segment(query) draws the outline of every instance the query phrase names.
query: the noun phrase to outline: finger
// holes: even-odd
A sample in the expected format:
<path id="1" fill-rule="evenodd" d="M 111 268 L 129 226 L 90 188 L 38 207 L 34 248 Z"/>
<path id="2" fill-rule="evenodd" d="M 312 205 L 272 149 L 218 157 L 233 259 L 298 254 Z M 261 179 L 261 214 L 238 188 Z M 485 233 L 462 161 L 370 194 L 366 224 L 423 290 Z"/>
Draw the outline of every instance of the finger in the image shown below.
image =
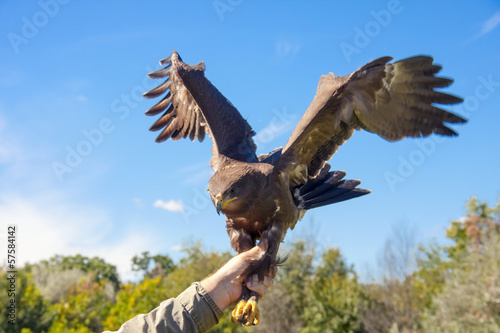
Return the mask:
<path id="1" fill-rule="evenodd" d="M 228 269 L 228 267 L 232 267 L 232 273 L 234 274 L 232 278 L 232 282 L 241 283 L 245 280 L 246 276 L 242 276 L 241 273 L 249 266 L 251 262 L 261 260 L 266 254 L 267 246 L 267 242 L 260 241 L 258 245 L 253 247 L 253 248 L 234 257 L 222 268 Z"/>
<path id="2" fill-rule="evenodd" d="M 257 246 L 258 247 L 263 251 L 266 252 L 268 248 L 268 242 L 267 238 L 264 238 L 263 240 L 262 238 Z"/>
<path id="3" fill-rule="evenodd" d="M 267 245 L 263 244 L 264 245 L 261 245 L 262 241 L 258 245 L 247 251 L 240 254 L 242 260 L 243 259 L 249 261 L 258 260 L 262 258 L 265 254 L 267 249 Z"/>
<path id="4" fill-rule="evenodd" d="M 259 275 L 255 274 L 254 275 L 247 277 L 247 282 L 251 282 L 260 283 L 264 285 L 267 288 L 271 287 L 273 280 L 270 276 L 265 276 L 263 281 L 260 281 L 258 276 Z"/>
<path id="5" fill-rule="evenodd" d="M 263 283 L 252 281 L 250 281 L 246 283 L 247 288 L 252 291 L 256 292 L 259 296 L 259 298 L 263 298 L 264 296 L 267 292 L 268 287 L 266 287 Z"/>
<path id="6" fill-rule="evenodd" d="M 273 283 L 273 279 L 271 277 L 267 276 L 265 278 L 264 276 L 264 281 L 262 283 L 267 287 L 265 288 L 269 288 L 271 287 Z"/>
<path id="7" fill-rule="evenodd" d="M 261 298 L 263 297 L 272 284 L 273 283 L 273 279 L 269 277 L 268 276 L 264 277 L 264 281 L 260 281 L 257 274 L 256 276 L 256 274 L 249 277 L 247 277 L 246 282 L 248 289 L 252 290 L 258 293 Z"/>

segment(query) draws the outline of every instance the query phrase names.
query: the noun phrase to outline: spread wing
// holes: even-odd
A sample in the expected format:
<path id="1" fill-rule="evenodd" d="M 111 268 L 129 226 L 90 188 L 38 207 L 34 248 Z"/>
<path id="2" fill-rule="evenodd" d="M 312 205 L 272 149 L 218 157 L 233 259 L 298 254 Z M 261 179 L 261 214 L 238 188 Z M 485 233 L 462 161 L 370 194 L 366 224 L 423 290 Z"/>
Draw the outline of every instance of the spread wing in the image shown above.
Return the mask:
<path id="1" fill-rule="evenodd" d="M 204 75 L 205 66 L 203 62 L 193 66 L 186 65 L 175 50 L 172 55 L 160 61 L 160 65 L 167 65 L 163 68 L 147 75 L 152 79 L 167 78 L 164 82 L 157 87 L 143 94 L 146 99 L 165 95 L 159 102 L 146 111 L 146 115 L 153 116 L 164 112 L 149 129 L 153 131 L 161 131 L 156 141 L 162 142 L 170 138 L 176 140 L 189 137 L 193 142 L 196 138 L 203 142 L 206 133 L 212 138 L 213 144 L 212 150 L 213 156 L 211 162 L 212 168 L 217 169 L 223 159 L 228 158 L 246 162 L 258 162 L 255 153 L 256 147 L 251 136 L 255 134 L 247 122 L 233 105 L 216 89 Z"/>
<path id="2" fill-rule="evenodd" d="M 408 137 L 424 137 L 434 133 L 449 136 L 458 135 L 445 123 L 465 123 L 465 119 L 437 107 L 433 104 L 452 104 L 462 102 L 461 98 L 433 90 L 436 88 L 449 86 L 454 80 L 434 76 L 442 67 L 433 64 L 433 58 L 425 56 L 418 56 L 390 63 L 391 57 L 385 57 L 372 61 L 349 75 L 342 77 L 335 77 L 332 73 L 321 77 L 315 97 L 284 147 L 278 165 L 278 170 L 288 170 L 292 184 L 300 184 L 317 175 L 325 163 L 352 134 L 355 129 L 363 129 L 377 134 L 388 141 L 395 141 Z"/>

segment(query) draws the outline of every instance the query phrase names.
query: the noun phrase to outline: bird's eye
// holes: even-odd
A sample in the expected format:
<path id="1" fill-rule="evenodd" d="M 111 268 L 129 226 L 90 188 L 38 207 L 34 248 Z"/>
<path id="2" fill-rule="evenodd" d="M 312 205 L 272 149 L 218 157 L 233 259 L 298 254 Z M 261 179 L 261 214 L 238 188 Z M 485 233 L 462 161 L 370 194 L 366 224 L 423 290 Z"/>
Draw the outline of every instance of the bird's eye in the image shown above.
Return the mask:
<path id="1" fill-rule="evenodd" d="M 207 191 L 208 194 L 210 192 L 208 187 L 206 191 Z"/>
<path id="2" fill-rule="evenodd" d="M 230 194 L 234 195 L 235 193 L 236 195 L 237 189 L 236 187 L 232 187 L 230 190 Z"/>

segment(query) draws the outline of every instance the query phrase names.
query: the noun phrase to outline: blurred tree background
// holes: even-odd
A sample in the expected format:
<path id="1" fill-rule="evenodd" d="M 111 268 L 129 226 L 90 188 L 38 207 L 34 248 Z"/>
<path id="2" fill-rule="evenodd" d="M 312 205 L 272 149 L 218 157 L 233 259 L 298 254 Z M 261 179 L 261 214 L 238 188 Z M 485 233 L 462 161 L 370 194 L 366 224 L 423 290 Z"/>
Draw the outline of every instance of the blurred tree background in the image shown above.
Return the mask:
<path id="1" fill-rule="evenodd" d="M 458 221 L 452 221 L 447 231 L 448 244 L 416 244 L 414 230 L 404 227 L 397 227 L 387 242 L 378 266 L 379 274 L 368 283 L 361 283 L 353 266 L 349 265 L 338 248 L 321 249 L 314 241 L 299 240 L 281 249 L 289 258 L 281 265 L 273 286 L 260 304 L 262 316 L 260 324 L 256 327 L 238 328 L 230 322 L 229 310 L 211 332 L 426 332 L 500 332 L 500 203 L 493 207 L 472 197 L 466 206 L 467 214 Z M 208 251 L 198 241 L 184 246 L 184 257 L 176 263 L 167 255 L 144 252 L 131 259 L 132 270 L 140 272 L 143 279 L 132 283 L 122 283 L 115 267 L 98 257 L 90 258 L 82 256 L 56 256 L 38 263 L 25 265 L 18 273 L 16 294 L 17 310 L 16 327 L 7 323 L 8 308 L 2 305 L 0 320 L 0 332 L 60 332 L 83 333 L 118 329 L 122 323 L 138 314 L 149 312 L 166 299 L 177 296 L 194 281 L 199 281 L 228 261 L 233 254 Z M 0 290 L 8 290 L 7 268 L 0 267 Z"/>

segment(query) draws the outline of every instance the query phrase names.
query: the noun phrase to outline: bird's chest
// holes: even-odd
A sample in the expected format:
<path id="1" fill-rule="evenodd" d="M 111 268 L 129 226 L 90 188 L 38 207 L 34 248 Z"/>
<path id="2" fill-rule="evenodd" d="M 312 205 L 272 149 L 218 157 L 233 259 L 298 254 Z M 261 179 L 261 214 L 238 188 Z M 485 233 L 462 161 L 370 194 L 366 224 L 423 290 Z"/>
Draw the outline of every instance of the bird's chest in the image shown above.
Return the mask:
<path id="1" fill-rule="evenodd" d="M 281 188 L 279 183 L 264 192 L 267 194 L 250 201 L 245 209 L 236 214 L 226 214 L 228 228 L 243 229 L 248 233 L 258 236 L 264 231 L 268 229 L 274 223 L 282 223 L 285 230 L 289 227 L 293 227 L 297 221 L 298 211 L 290 193 L 288 187 Z"/>
<path id="2" fill-rule="evenodd" d="M 258 235 L 267 229 L 272 224 L 272 218 L 277 210 L 277 206 L 273 200 L 266 200 L 265 202 L 261 202 L 261 200 L 257 200 L 248 204 L 246 210 L 234 215 L 230 213 L 226 214 L 228 228 L 243 229 L 249 234 Z"/>

